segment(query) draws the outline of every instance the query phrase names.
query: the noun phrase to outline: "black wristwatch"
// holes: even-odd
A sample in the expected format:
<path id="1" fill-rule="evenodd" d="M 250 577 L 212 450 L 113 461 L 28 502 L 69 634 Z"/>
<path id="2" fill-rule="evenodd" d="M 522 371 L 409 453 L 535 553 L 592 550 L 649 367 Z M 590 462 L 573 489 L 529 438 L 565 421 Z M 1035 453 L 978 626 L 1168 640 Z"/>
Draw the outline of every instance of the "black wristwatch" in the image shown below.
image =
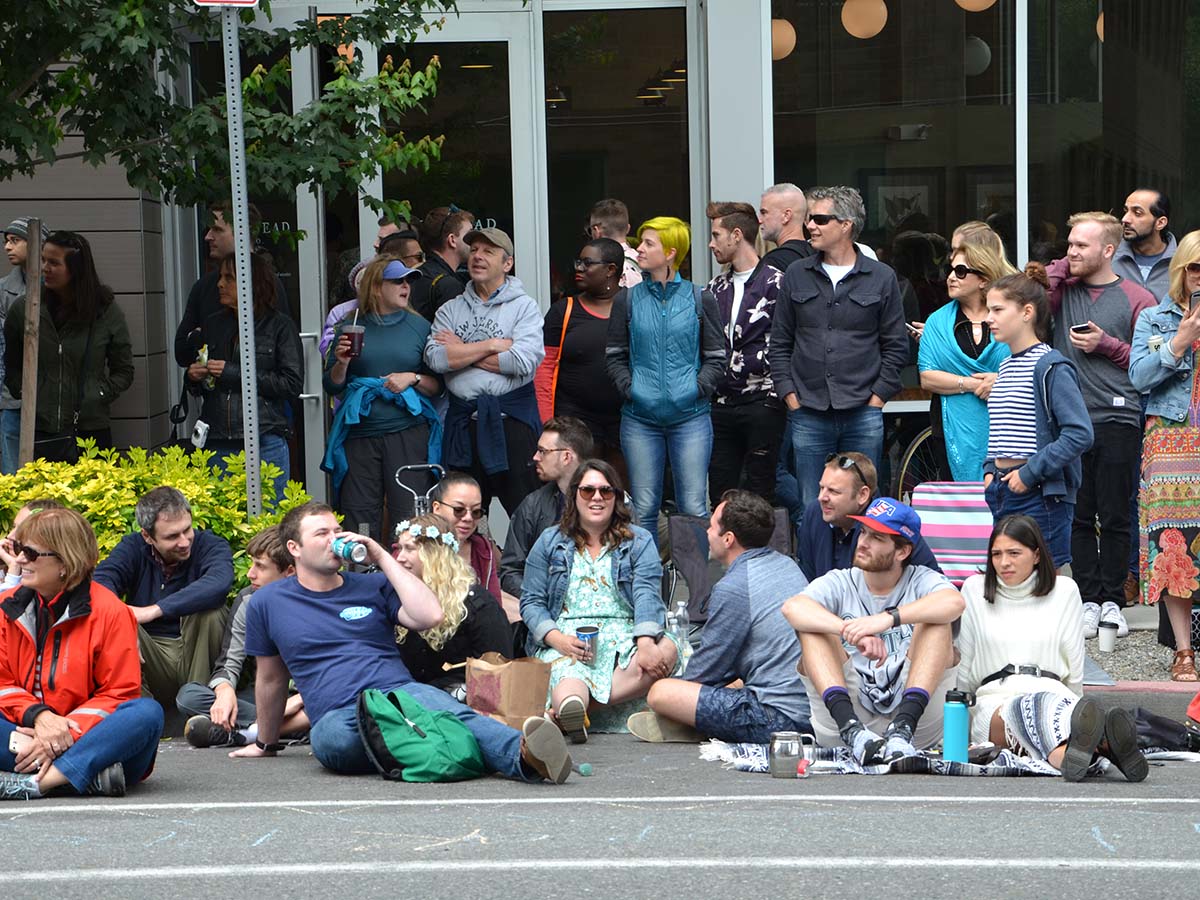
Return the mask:
<path id="1" fill-rule="evenodd" d="M 893 622 L 893 627 L 898 628 L 902 625 L 899 610 L 897 606 L 893 606 L 885 609 L 884 612 L 888 613 L 891 615 Z"/>
<path id="2" fill-rule="evenodd" d="M 257 738 L 254 743 L 261 750 L 265 752 L 279 752 L 285 749 L 286 745 L 281 742 L 277 742 L 269 744 L 265 744 Z"/>

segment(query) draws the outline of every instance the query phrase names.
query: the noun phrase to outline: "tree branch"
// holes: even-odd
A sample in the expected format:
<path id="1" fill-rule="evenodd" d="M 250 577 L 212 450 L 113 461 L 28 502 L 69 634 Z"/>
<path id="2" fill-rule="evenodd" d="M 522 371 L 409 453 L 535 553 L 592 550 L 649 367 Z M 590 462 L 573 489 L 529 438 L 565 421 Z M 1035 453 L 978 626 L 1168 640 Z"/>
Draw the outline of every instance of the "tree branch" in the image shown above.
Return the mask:
<path id="1" fill-rule="evenodd" d="M 7 95 L 7 102 L 16 103 L 50 67 L 57 65 L 65 65 L 69 64 L 57 59 L 58 54 L 54 53 L 41 64 L 35 68 L 30 76 Z"/>
<path id="2" fill-rule="evenodd" d="M 162 135 L 157 137 L 133 142 L 116 147 L 107 150 L 104 155 L 116 155 L 134 148 L 162 143 L 168 139 L 168 135 Z M 86 150 L 56 155 L 53 160 L 42 158 L 31 161 L 30 165 L 34 166 L 57 163 L 61 161 L 84 157 L 94 151 Z"/>

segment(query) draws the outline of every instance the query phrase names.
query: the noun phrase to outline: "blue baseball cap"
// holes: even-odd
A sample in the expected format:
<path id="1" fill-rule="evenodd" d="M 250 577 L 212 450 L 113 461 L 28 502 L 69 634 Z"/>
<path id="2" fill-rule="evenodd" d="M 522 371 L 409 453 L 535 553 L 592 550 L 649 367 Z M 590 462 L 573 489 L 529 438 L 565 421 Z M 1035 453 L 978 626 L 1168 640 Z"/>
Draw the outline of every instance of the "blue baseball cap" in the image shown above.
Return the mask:
<path id="1" fill-rule="evenodd" d="M 387 264 L 382 275 L 383 279 L 389 281 L 393 281 L 414 280 L 420 277 L 421 272 L 416 269 L 410 268 L 400 261 L 392 261 Z"/>
<path id="2" fill-rule="evenodd" d="M 900 536 L 913 543 L 919 539 L 921 523 L 919 516 L 911 507 L 895 499 L 887 497 L 879 497 L 870 503 L 864 514 L 850 517 L 875 531 Z"/>

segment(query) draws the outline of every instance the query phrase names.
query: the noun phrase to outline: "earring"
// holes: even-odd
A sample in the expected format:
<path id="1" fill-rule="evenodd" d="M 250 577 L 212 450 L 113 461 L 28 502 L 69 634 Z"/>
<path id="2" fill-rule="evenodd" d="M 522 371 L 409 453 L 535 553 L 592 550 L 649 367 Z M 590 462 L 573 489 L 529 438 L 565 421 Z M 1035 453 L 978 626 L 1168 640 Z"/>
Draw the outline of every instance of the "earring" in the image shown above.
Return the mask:
<path id="1" fill-rule="evenodd" d="M 65 570 L 61 570 L 59 574 L 59 579 L 65 581 L 65 577 L 66 575 Z"/>

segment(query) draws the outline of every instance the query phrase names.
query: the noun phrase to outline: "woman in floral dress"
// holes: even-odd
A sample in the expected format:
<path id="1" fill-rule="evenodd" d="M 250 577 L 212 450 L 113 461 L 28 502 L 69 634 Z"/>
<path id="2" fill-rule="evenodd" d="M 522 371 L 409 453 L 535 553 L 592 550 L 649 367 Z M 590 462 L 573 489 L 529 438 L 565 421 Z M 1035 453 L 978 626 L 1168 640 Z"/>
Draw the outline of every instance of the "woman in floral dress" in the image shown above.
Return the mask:
<path id="1" fill-rule="evenodd" d="M 673 637 L 665 634 L 665 607 L 661 593 L 661 566 L 656 546 L 649 532 L 631 523 L 631 516 L 617 472 L 606 462 L 594 459 L 581 463 L 570 484 L 561 523 L 544 531 L 527 558 L 520 610 L 530 633 L 527 646 L 529 654 L 552 663 L 550 706 L 564 734 L 575 743 L 586 742 L 589 704 L 615 704 L 645 695 L 654 681 L 672 674 L 680 654 Z M 599 630 L 590 648 L 576 636 L 579 627 L 596 626 Z"/>

